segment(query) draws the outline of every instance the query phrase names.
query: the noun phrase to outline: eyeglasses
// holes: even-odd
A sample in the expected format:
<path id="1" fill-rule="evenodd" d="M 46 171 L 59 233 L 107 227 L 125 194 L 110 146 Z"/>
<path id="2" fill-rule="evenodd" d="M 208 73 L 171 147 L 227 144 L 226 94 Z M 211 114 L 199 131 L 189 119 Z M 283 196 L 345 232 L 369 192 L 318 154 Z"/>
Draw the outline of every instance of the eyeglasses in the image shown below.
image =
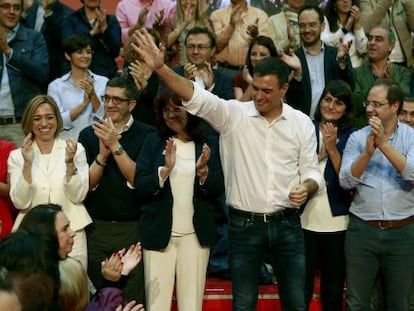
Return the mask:
<path id="1" fill-rule="evenodd" d="M 387 103 L 382 103 L 374 101 L 366 101 L 364 102 L 363 103 L 363 107 L 368 108 L 366 107 L 370 106 L 376 109 L 380 108 L 382 106 L 387 105 Z"/>
<path id="2" fill-rule="evenodd" d="M 12 9 L 14 10 L 12 11 L 21 11 L 22 7 L 20 4 L 14 4 L 6 3 L 2 3 L 4 4 L 0 4 L 0 8 L 4 10 L 8 10 L 8 11 Z"/>
<path id="3" fill-rule="evenodd" d="M 168 117 L 172 116 L 172 117 L 186 113 L 186 110 L 178 108 L 174 109 L 165 109 L 165 107 L 162 111 L 164 117 Z"/>
<path id="4" fill-rule="evenodd" d="M 196 49 L 201 50 L 205 50 L 211 48 L 211 46 L 207 45 L 199 44 L 201 45 L 190 44 L 186 45 L 186 47 L 188 50 L 194 50 Z"/>
<path id="5" fill-rule="evenodd" d="M 127 98 L 123 98 L 115 96 L 103 95 L 101 98 L 102 101 L 106 104 L 108 104 L 111 100 L 113 104 L 118 105 L 122 104 L 123 103 L 127 103 L 131 100 Z"/>

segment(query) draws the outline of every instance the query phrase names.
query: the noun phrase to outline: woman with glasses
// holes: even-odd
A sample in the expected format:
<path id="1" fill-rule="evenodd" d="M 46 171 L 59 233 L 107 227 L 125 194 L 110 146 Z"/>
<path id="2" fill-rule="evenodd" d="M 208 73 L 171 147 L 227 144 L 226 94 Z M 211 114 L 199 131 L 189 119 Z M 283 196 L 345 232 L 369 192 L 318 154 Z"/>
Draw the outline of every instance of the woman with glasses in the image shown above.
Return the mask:
<path id="1" fill-rule="evenodd" d="M 338 176 L 341 163 L 341 156 L 349 136 L 355 129 L 350 125 L 353 108 L 351 101 L 352 92 L 350 86 L 341 80 L 333 80 L 326 87 L 321 97 L 315 116 L 314 124 L 317 141 L 317 151 L 320 169 L 325 179 L 325 186 L 307 202 L 301 217 L 301 224 L 303 229 L 305 241 L 306 269 L 306 300 L 309 306 L 312 298 L 315 272 L 319 262 L 321 278 L 321 298 L 323 310 L 342 310 L 345 272 L 344 240 L 348 222 L 348 211 L 351 201 L 351 196 L 349 192 L 342 189 L 339 185 Z"/>
<path id="2" fill-rule="evenodd" d="M 87 35 L 83 34 L 77 34 L 68 38 L 63 44 L 63 48 L 66 60 L 70 63 L 70 71 L 61 77 L 56 79 L 49 84 L 48 89 L 48 95 L 52 97 L 56 102 L 63 120 L 63 128 L 60 134 L 63 139 L 71 138 L 77 140 L 80 132 L 84 128 L 91 125 L 95 116 L 102 118 L 104 114 L 104 109 L 100 97 L 104 94 L 106 84 L 109 78 L 95 74 L 89 70 L 92 60 L 93 54 L 91 41 Z"/>
<path id="3" fill-rule="evenodd" d="M 223 179 L 216 145 L 200 133 L 200 119 L 185 111 L 178 96 L 165 90 L 156 102 L 156 110 L 158 121 L 158 134 L 152 134 L 147 136 L 137 163 L 134 184 L 139 198 L 143 203 L 141 209 L 141 240 L 143 251 L 147 310 L 170 311 L 173 291 L 175 283 L 179 311 L 201 311 L 210 247 L 215 241 L 214 207 L 217 199 L 224 190 Z"/>
<path id="4" fill-rule="evenodd" d="M 89 189 L 89 174 L 84 147 L 72 139 L 63 140 L 59 136 L 63 123 L 58 107 L 51 96 L 38 95 L 28 103 L 22 117 L 22 125 L 25 136 L 22 147 L 11 152 L 8 161 L 8 167 L 10 178 L 10 198 L 19 212 L 14 225 L 14 229 L 18 228 L 25 215 L 36 205 L 50 203 L 59 204 L 70 222 L 70 226 L 75 233 L 73 246 L 69 255 L 81 261 L 85 268 L 87 264 L 87 246 L 84 228 L 91 223 L 91 219 L 83 203 Z"/>

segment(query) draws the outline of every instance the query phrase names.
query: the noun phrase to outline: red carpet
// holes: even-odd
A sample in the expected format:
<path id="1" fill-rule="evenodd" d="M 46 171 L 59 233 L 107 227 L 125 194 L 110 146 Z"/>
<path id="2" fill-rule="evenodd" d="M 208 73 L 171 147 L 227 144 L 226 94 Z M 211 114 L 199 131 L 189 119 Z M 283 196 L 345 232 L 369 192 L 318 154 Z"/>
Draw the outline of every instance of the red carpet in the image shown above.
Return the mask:
<path id="1" fill-rule="evenodd" d="M 207 278 L 203 307 L 203 311 L 231 311 L 232 305 L 231 282 L 213 278 Z M 256 311 L 281 311 L 277 285 L 271 285 L 261 285 L 259 291 L 259 297 Z M 319 282 L 315 281 L 315 293 L 310 307 L 310 311 L 322 311 L 319 298 Z M 175 299 L 173 302 L 172 311 L 178 311 Z"/>

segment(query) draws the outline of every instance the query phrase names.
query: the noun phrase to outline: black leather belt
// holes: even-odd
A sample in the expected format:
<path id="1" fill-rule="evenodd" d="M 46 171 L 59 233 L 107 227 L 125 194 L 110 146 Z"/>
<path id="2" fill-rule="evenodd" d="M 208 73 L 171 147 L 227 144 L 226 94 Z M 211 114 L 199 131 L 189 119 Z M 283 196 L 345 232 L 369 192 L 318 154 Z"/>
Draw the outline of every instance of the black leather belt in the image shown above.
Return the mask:
<path id="1" fill-rule="evenodd" d="M 287 217 L 298 213 L 298 211 L 299 210 L 290 208 L 271 213 L 260 213 L 244 211 L 239 209 L 237 209 L 230 207 L 229 211 L 231 212 L 229 213 L 235 216 L 244 218 L 249 221 L 254 222 L 261 222 L 265 223 L 274 222 L 278 222 L 283 220 Z"/>
<path id="2" fill-rule="evenodd" d="M 244 66 L 245 65 L 234 66 L 227 63 L 218 63 L 218 65 L 224 68 L 240 71 L 243 70 Z"/>
<path id="3" fill-rule="evenodd" d="M 16 124 L 21 122 L 21 118 L 19 117 L 1 117 L 0 115 L 0 125 Z"/>

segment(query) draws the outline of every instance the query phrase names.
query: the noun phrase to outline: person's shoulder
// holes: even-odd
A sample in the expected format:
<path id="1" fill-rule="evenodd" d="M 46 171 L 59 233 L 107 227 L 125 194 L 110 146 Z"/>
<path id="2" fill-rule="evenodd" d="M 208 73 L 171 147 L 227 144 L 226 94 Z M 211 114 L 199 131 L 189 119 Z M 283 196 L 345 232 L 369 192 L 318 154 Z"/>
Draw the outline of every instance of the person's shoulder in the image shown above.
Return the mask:
<path id="1" fill-rule="evenodd" d="M 95 137 L 95 135 L 91 124 L 90 126 L 88 126 L 81 130 L 79 135 L 79 139 L 83 138 L 84 139 L 90 138 L 91 137 Z"/>
<path id="2" fill-rule="evenodd" d="M 154 127 L 144 123 L 140 121 L 134 120 L 134 122 L 132 124 L 130 129 L 134 131 L 134 132 L 136 131 L 142 134 L 148 135 L 150 133 L 156 132 L 156 130 Z"/>
<path id="3" fill-rule="evenodd" d="M 268 19 L 268 17 L 267 13 L 263 10 L 259 8 L 249 5 L 248 6 L 248 11 L 252 12 L 258 15 L 262 15 L 267 17 L 265 18 Z"/>
<path id="4" fill-rule="evenodd" d="M 304 120 L 304 122 L 308 122 L 313 125 L 312 121 L 308 115 L 301 111 L 292 107 L 292 106 L 287 103 L 284 103 L 283 106 L 283 112 L 285 116 L 289 119 L 289 117 L 291 117 L 297 119 Z"/>
<path id="5" fill-rule="evenodd" d="M 16 149 L 16 146 L 10 141 L 2 139 L 0 139 L 0 149 L 2 154 L 7 153 L 8 155 L 11 151 Z"/>

